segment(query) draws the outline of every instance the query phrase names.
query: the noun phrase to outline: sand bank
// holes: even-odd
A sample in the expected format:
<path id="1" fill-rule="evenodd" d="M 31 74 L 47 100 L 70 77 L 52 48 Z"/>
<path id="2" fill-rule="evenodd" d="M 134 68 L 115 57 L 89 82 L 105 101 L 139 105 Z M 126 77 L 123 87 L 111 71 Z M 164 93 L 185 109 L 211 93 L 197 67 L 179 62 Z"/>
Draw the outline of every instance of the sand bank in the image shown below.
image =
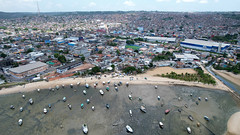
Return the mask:
<path id="1" fill-rule="evenodd" d="M 240 112 L 236 112 L 238 113 L 233 114 L 228 121 L 227 126 L 227 135 L 240 135 Z"/>

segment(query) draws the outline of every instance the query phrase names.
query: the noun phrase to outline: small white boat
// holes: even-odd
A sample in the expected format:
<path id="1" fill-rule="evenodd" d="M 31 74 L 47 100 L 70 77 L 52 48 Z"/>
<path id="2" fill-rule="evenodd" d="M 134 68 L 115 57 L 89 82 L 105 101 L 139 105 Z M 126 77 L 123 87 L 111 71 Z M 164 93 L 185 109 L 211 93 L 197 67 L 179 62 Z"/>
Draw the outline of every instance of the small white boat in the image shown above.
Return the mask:
<path id="1" fill-rule="evenodd" d="M 105 85 L 105 81 L 101 82 L 104 84 L 102 85 Z"/>
<path id="2" fill-rule="evenodd" d="M 80 82 L 78 82 L 77 85 L 80 85 Z"/>
<path id="3" fill-rule="evenodd" d="M 22 98 L 25 99 L 25 95 L 22 95 Z"/>
<path id="4" fill-rule="evenodd" d="M 88 99 L 86 101 L 88 105 L 90 102 L 90 100 Z"/>
<path id="5" fill-rule="evenodd" d="M 118 87 L 115 87 L 115 90 L 118 91 Z"/>
<path id="6" fill-rule="evenodd" d="M 20 110 L 21 113 L 23 111 L 23 107 L 20 107 L 19 111 Z"/>
<path id="7" fill-rule="evenodd" d="M 48 112 L 46 108 L 43 109 L 44 114 L 46 114 Z"/>
<path id="8" fill-rule="evenodd" d="M 83 90 L 83 94 L 86 95 L 87 91 L 86 93 L 86 90 Z"/>
<path id="9" fill-rule="evenodd" d="M 132 96 L 130 95 L 128 96 L 130 100 L 132 100 Z"/>
<path id="10" fill-rule="evenodd" d="M 89 88 L 89 84 L 86 83 L 85 87 L 88 88 Z"/>
<path id="11" fill-rule="evenodd" d="M 70 84 L 70 87 L 73 88 L 73 84 Z"/>
<path id="12" fill-rule="evenodd" d="M 108 80 L 108 84 L 110 84 L 110 80 Z"/>
<path id="13" fill-rule="evenodd" d="M 63 97 L 63 102 L 66 102 L 66 97 Z"/>
<path id="14" fill-rule="evenodd" d="M 10 109 L 12 109 L 12 110 L 16 108 L 12 105 L 10 105 Z"/>
<path id="15" fill-rule="evenodd" d="M 34 102 L 32 98 L 30 98 L 29 101 L 29 102 L 31 106 Z"/>
<path id="16" fill-rule="evenodd" d="M 126 84 L 127 88 L 129 85 L 129 83 L 127 81 Z"/>
<path id="17" fill-rule="evenodd" d="M 126 128 L 128 132 L 133 133 L 133 129 L 128 125 L 126 125 Z"/>
<path id="18" fill-rule="evenodd" d="M 208 99 L 209 98 L 205 97 L 205 101 L 208 101 Z"/>
<path id="19" fill-rule="evenodd" d="M 164 124 L 161 122 L 159 122 L 160 129 L 161 127 L 162 129 Z"/>
<path id="20" fill-rule="evenodd" d="M 155 90 L 156 89 L 159 87 L 155 86 Z"/>
<path id="21" fill-rule="evenodd" d="M 20 127 L 23 123 L 23 120 L 21 119 L 19 119 L 18 124 Z"/>
<path id="22" fill-rule="evenodd" d="M 73 108 L 72 107 L 71 104 L 68 104 L 69 109 Z"/>
<path id="23" fill-rule="evenodd" d="M 99 90 L 100 94 L 103 95 L 104 95 L 104 94 L 103 90 Z"/>
<path id="24" fill-rule="evenodd" d="M 83 133 L 86 134 L 88 133 L 88 128 L 86 124 L 83 124 L 82 127 Z"/>
<path id="25" fill-rule="evenodd" d="M 59 85 L 57 85 L 56 87 L 57 91 L 59 89 Z"/>
<path id="26" fill-rule="evenodd" d="M 189 127 L 187 127 L 187 131 L 190 135 L 191 133 L 191 128 Z"/>
<path id="27" fill-rule="evenodd" d="M 94 105 L 93 107 L 92 105 L 92 111 L 96 110 L 95 109 Z"/>
<path id="28" fill-rule="evenodd" d="M 62 85 L 62 88 L 66 87 L 64 86 L 66 85 Z"/>
<path id="29" fill-rule="evenodd" d="M 40 89 L 37 89 L 37 92 L 40 92 Z"/>
<path id="30" fill-rule="evenodd" d="M 161 97 L 159 96 L 157 98 L 159 101 Z"/>
<path id="31" fill-rule="evenodd" d="M 96 88 L 96 84 L 94 82 L 94 88 Z"/>
<path id="32" fill-rule="evenodd" d="M 140 109 L 142 112 L 146 113 L 146 108 L 143 106 L 141 106 Z"/>
<path id="33" fill-rule="evenodd" d="M 132 110 L 129 110 L 129 113 L 132 118 Z"/>
<path id="34" fill-rule="evenodd" d="M 198 100 L 201 101 L 201 97 L 198 97 Z"/>

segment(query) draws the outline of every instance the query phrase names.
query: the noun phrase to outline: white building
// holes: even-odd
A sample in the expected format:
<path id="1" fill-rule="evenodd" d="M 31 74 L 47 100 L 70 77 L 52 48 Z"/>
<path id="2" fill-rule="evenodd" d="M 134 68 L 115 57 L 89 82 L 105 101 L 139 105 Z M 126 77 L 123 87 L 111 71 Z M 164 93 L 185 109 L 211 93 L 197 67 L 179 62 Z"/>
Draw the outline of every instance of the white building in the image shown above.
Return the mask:
<path id="1" fill-rule="evenodd" d="M 176 42 L 176 38 L 160 37 L 154 37 L 148 36 L 144 36 L 144 39 L 146 39 L 151 42 L 156 42 L 157 41 L 163 43 L 175 43 Z"/>
<path id="2" fill-rule="evenodd" d="M 200 50 L 211 51 L 216 52 L 220 52 L 228 48 L 229 46 L 230 48 L 230 44 L 219 43 L 211 41 L 207 41 L 192 39 L 185 39 L 185 41 L 180 42 L 180 46 L 188 48 L 196 49 Z"/>
<path id="3" fill-rule="evenodd" d="M 198 58 L 196 55 L 184 53 L 185 54 L 179 54 L 175 53 L 173 54 L 176 59 L 176 60 L 181 61 L 190 61 L 199 60 L 199 56 Z"/>

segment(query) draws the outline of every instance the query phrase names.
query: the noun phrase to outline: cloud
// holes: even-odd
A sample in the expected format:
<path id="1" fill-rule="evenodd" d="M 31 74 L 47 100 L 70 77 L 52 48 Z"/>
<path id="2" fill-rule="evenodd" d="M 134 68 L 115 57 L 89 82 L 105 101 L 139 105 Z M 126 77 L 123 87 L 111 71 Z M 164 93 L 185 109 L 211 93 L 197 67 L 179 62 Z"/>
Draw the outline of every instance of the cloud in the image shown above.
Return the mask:
<path id="1" fill-rule="evenodd" d="M 135 3 L 130 0 L 128 0 L 123 3 L 123 4 L 127 6 L 131 6 L 131 7 L 135 6 Z"/>
<path id="2" fill-rule="evenodd" d="M 89 5 L 89 7 L 93 7 L 97 5 L 96 4 L 95 2 L 90 2 Z"/>
<path id="3" fill-rule="evenodd" d="M 204 4 L 208 3 L 208 0 L 201 0 L 198 2 Z"/>
<path id="4" fill-rule="evenodd" d="M 155 0 L 158 2 L 167 2 L 171 0 L 169 0 Z"/>
<path id="5" fill-rule="evenodd" d="M 214 2 L 219 2 L 219 0 L 214 0 Z"/>

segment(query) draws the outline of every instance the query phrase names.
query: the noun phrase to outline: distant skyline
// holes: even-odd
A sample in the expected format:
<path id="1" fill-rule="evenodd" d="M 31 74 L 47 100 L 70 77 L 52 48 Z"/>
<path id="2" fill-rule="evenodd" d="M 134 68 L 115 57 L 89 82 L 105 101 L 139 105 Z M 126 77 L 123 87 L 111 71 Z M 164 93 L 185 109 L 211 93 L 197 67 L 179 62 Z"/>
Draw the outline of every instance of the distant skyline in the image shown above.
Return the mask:
<path id="1" fill-rule="evenodd" d="M 240 11 L 240 0 L 4 0 L 0 0 L 0 11 L 7 12 L 37 12 L 37 1 L 41 12 L 55 12 L 78 11 L 142 11 L 140 10 L 149 11 L 177 11 L 181 12 L 210 11 Z"/>

